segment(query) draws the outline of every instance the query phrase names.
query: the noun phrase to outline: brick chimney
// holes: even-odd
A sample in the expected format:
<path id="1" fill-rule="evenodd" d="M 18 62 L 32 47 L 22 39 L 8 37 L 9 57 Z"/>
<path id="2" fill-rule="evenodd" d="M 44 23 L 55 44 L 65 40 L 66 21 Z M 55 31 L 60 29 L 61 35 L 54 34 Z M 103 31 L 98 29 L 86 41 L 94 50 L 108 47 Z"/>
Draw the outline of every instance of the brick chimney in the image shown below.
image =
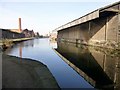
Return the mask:
<path id="1" fill-rule="evenodd" d="M 18 29 L 20 33 L 22 31 L 21 26 L 21 18 L 19 18 L 19 29 Z"/>

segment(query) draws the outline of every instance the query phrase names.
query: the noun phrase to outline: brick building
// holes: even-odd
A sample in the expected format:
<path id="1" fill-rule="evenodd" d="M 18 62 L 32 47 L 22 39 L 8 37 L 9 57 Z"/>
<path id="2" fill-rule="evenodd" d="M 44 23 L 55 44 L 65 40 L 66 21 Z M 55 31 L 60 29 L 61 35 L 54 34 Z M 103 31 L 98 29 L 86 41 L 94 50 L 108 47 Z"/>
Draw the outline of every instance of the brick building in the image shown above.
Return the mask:
<path id="1" fill-rule="evenodd" d="M 26 38 L 32 37 L 35 37 L 35 34 L 33 30 L 30 30 L 26 29 L 21 32 L 25 35 Z"/>

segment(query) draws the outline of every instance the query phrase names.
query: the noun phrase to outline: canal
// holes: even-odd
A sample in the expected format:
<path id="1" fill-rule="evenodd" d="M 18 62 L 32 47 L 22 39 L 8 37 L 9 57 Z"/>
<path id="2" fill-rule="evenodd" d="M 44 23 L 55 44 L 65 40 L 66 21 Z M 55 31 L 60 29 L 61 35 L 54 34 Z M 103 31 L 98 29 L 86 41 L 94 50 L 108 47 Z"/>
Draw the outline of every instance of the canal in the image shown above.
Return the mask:
<path id="1" fill-rule="evenodd" d="M 45 39 L 36 39 L 23 42 L 20 43 L 13 46 L 13 47 L 6 50 L 5 53 L 9 55 L 17 56 L 23 58 L 29 58 L 34 59 L 41 62 L 47 66 L 53 75 L 61 88 L 104 88 L 111 88 L 111 89 L 120 87 L 120 63 L 120 59 L 119 55 L 115 56 L 110 54 L 107 54 L 107 52 L 104 52 L 97 49 L 91 48 L 85 47 L 87 46 L 82 46 L 70 43 L 63 42 L 53 43 L 55 42 L 50 42 L 48 38 L 43 38 Z"/>

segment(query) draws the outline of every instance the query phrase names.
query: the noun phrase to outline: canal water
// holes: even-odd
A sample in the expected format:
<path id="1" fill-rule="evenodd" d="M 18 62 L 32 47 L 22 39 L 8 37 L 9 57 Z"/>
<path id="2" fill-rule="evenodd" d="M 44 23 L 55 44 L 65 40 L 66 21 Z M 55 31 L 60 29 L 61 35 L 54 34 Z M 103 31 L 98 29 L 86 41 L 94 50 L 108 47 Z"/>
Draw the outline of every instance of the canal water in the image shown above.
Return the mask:
<path id="1" fill-rule="evenodd" d="M 49 41 L 49 39 L 45 38 L 47 39 L 38 39 L 26 41 L 18 44 L 14 46 L 13 47 L 13 48 L 7 50 L 6 52 L 9 56 L 10 55 L 16 56 L 24 58 L 29 58 L 34 59 L 41 62 L 46 65 L 47 65 L 47 66 L 55 78 L 61 88 L 91 88 L 92 86 L 87 82 L 75 71 L 67 64 L 56 54 L 52 48 L 53 45 L 55 48 L 55 46 L 53 43 L 51 47 L 51 45 Z"/>
<path id="2" fill-rule="evenodd" d="M 16 56 L 23 58 L 29 58 L 34 59 L 41 62 L 47 66 L 55 78 L 60 88 L 109 88 L 111 89 L 120 87 L 120 63 L 120 59 L 119 55 L 115 56 L 114 55 L 98 49 L 91 48 L 85 47 L 87 46 L 82 46 L 70 43 L 63 42 L 53 43 L 55 42 L 50 42 L 48 38 L 43 38 L 45 39 L 36 39 L 23 42 L 20 43 L 15 45 L 11 48 L 7 49 L 5 52 L 6 54 Z"/>

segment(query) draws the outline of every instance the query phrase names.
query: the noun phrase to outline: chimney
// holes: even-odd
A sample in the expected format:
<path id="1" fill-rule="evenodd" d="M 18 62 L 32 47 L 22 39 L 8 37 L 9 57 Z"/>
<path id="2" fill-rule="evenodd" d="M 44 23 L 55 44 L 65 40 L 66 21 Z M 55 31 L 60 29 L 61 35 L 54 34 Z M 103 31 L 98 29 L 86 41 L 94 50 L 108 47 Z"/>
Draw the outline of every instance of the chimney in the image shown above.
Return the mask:
<path id="1" fill-rule="evenodd" d="M 21 18 L 19 18 L 19 32 L 21 32 L 22 31 L 21 26 Z"/>

